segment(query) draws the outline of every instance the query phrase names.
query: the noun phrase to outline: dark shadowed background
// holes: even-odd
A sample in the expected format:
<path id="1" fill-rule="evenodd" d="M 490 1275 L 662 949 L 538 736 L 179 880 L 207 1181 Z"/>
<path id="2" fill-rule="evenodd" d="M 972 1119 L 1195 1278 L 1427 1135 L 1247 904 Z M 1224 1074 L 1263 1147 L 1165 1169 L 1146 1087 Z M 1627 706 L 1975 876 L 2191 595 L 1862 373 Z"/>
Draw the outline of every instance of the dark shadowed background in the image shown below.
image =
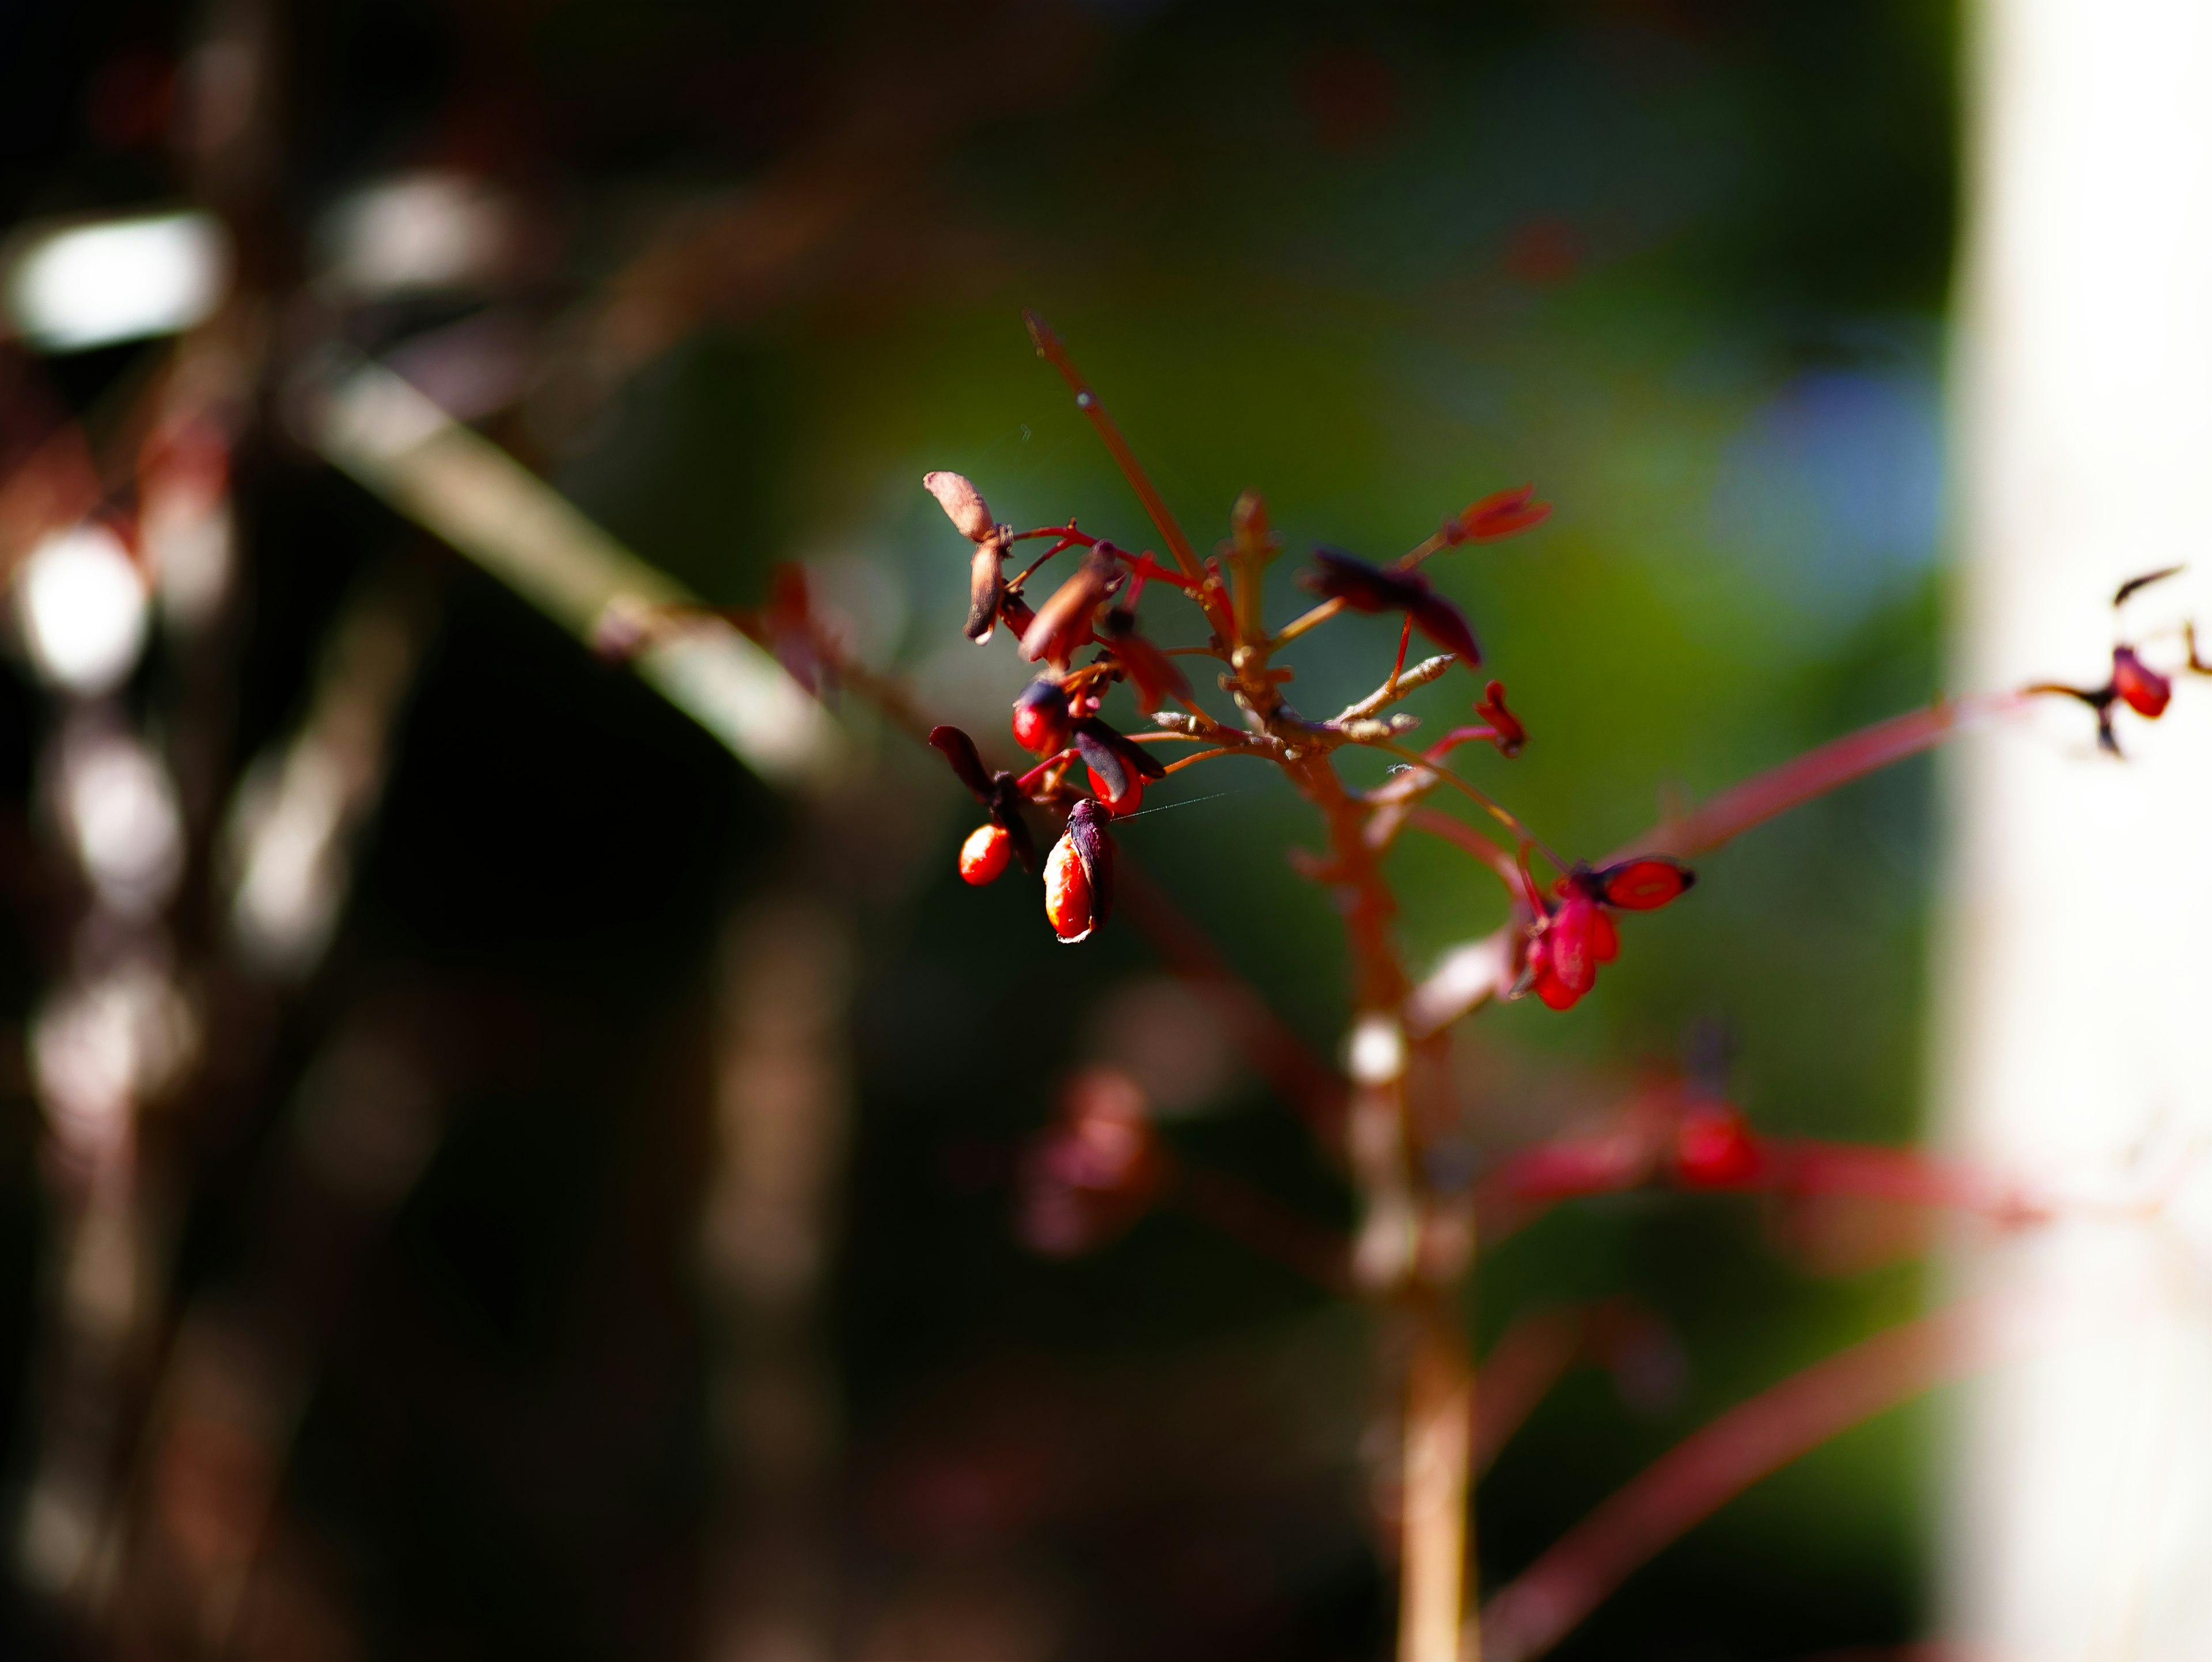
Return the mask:
<path id="1" fill-rule="evenodd" d="M 778 562 L 799 562 L 857 650 L 1011 760 L 1002 714 L 1022 667 L 963 640 L 964 551 L 916 482 L 931 467 L 970 474 L 1001 518 L 1146 538 L 1137 507 L 1020 326 L 1024 305 L 1053 320 L 1203 548 L 1256 485 L 1286 543 L 1394 556 L 1474 497 L 1532 478 L 1557 512 L 1530 535 L 1436 563 L 1539 738 L 1521 760 L 1468 764 L 1554 840 L 1595 855 L 1643 826 L 1666 791 L 1697 794 L 1935 691 L 1944 521 L 1941 374 L 1955 174 L 1952 9 L 1929 0 L 1808 8 L 1699 0 L 1375 5 L 1128 0 L 785 6 L 572 0 L 170 4 L 0 3 L 0 205 L 10 222 L 167 205 L 213 189 L 179 157 L 196 44 L 252 23 L 270 114 L 251 171 L 223 199 L 268 356 L 231 469 L 240 566 L 223 624 L 189 645 L 159 637 L 114 705 L 174 755 L 187 817 L 212 849 L 239 775 L 310 717 L 334 631 L 367 607 L 413 645 L 331 940 L 289 981 L 227 959 L 218 855 L 197 855 L 167 925 L 201 1036 L 191 1082 L 141 1111 L 150 1239 L 99 1468 L 106 1541 L 59 1582 L 34 1570 L 43 1451 L 87 1400 L 54 1348 L 67 1202 L 33 1073 L 11 1041 L 0 1121 L 0 1419 L 6 1443 L 11 1655 L 379 1658 L 1358 1659 L 1389 1653 L 1394 1602 L 1370 1316 L 1174 1211 L 1073 1261 L 1026 1251 L 1012 1227 L 1015 1157 L 1079 1066 L 1109 1060 L 1152 1083 L 1174 1147 L 1336 1225 L 1351 1198 L 1277 1098 L 1186 1020 L 1134 929 L 1063 951 L 1022 887 L 966 890 L 951 865 L 971 810 L 939 765 L 851 697 L 834 697 L 864 759 L 836 794 L 802 802 L 759 782 L 687 719 L 315 456 L 287 391 L 333 342 L 384 359 L 522 459 L 636 551 L 720 604 L 757 604 Z M 1893 1141 L 1917 1124 L 1929 788 L 1917 764 L 1799 812 L 1720 855 L 1578 1009 L 1524 1002 L 1480 1016 L 1455 1057 L 1484 1149 L 1542 1135 L 1654 1068 L 1698 1068 L 1765 1129 Z M 1485 1580 L 1510 1576 L 1627 1476 L 1723 1406 L 1916 1305 L 1911 1246 L 1725 1199 L 1638 1194 L 1559 1210 L 1484 1263 L 1478 1332 L 1548 1304 L 1627 1300 L 1646 1342 L 1568 1378 L 1498 1461 L 1477 1507 Z M 1892 1415 L 1756 1488 L 1644 1568 L 1560 1656 L 1781 1659 L 1908 1641 L 1923 1621 L 1922 1422 Z M 1346 1014 L 1336 922 L 1285 856 L 1315 831 L 1285 788 L 1233 762 L 1158 787 L 1122 845 L 1325 1056 Z M 13 659 L 0 674 L 1 999 L 19 1040 L 86 947 L 86 891 L 43 806 L 69 710 Z M 1504 915 L 1492 880 L 1440 843 L 1394 855 L 1417 960 Z M 160 340 L 38 356 L 27 371 L 97 434 L 117 426 L 171 345 Z M 361 204 L 424 180 L 494 251 L 444 282 L 395 280 L 409 227 Z M 1306 708 L 1364 691 L 1395 646 L 1386 619 L 1363 619 L 1295 660 Z M 716 1124 L 733 1076 L 829 1105 L 811 1134 Z M 745 1191 L 745 1137 L 797 1136 L 790 1191 Z M 1409 703 L 1432 723 L 1468 719 L 1453 681 Z"/>

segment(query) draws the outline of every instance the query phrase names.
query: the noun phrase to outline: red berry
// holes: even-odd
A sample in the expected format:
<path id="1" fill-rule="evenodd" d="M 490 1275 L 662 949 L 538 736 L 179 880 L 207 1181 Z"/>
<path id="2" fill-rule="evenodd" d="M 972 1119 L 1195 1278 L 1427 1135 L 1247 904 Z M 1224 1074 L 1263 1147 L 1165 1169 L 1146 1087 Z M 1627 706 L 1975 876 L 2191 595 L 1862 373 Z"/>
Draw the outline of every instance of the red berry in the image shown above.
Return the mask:
<path id="1" fill-rule="evenodd" d="M 1070 718 L 1066 696 L 1059 685 L 1048 679 L 1032 682 L 1013 705 L 1012 728 L 1016 742 L 1030 753 L 1041 755 L 1060 749 L 1065 743 Z"/>
<path id="2" fill-rule="evenodd" d="M 985 824 L 973 831 L 963 844 L 958 859 L 959 874 L 967 883 L 975 886 L 987 885 L 997 879 L 1007 868 L 1012 849 L 1012 838 L 1006 830 L 995 824 Z"/>
<path id="3" fill-rule="evenodd" d="M 1132 769 L 1124 773 L 1124 788 L 1119 796 L 1114 794 L 1108 782 L 1097 770 L 1086 766 L 1086 774 L 1092 794 L 1117 816 L 1135 813 L 1141 803 L 1145 782 L 1143 776 Z"/>
<path id="4" fill-rule="evenodd" d="M 1598 964 L 1613 963 L 1618 957 L 1620 947 L 1617 928 L 1608 915 L 1601 910 L 1595 916 L 1592 934 L 1594 954 Z"/>
<path id="5" fill-rule="evenodd" d="M 1072 944 L 1087 938 L 1094 927 L 1092 886 L 1072 837 L 1063 836 L 1054 845 L 1047 860 L 1044 875 L 1046 916 L 1061 941 Z"/>
<path id="6" fill-rule="evenodd" d="M 2144 665 L 2131 648 L 2119 647 L 2113 653 L 2112 690 L 2132 709 L 2147 719 L 2157 719 L 2166 707 L 2172 696 L 2172 679 Z"/>

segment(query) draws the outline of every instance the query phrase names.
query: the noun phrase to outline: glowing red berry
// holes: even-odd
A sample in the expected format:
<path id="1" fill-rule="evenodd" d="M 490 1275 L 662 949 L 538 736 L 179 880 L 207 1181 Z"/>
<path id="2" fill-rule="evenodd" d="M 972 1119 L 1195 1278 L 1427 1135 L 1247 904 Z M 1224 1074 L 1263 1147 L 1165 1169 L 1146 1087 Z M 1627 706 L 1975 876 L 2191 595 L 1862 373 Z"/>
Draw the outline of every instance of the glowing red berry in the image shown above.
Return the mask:
<path id="1" fill-rule="evenodd" d="M 2112 689 L 2133 710 L 2148 719 L 2157 719 L 2167 706 L 2172 692 L 2171 679 L 2146 667 L 2131 648 L 2119 647 L 2113 653 Z"/>
<path id="2" fill-rule="evenodd" d="M 1006 870 L 1013 850 L 1013 839 L 1007 831 L 996 824 L 987 824 L 975 829 L 963 843 L 958 858 L 958 868 L 963 880 L 972 886 L 984 886 L 996 880 Z"/>
<path id="3" fill-rule="evenodd" d="M 1071 720 L 1066 693 L 1057 682 L 1045 678 L 1032 682 L 1014 703 L 1012 726 L 1016 742 L 1030 753 L 1042 755 L 1059 750 L 1065 745 Z"/>
<path id="4" fill-rule="evenodd" d="M 1133 813 L 1141 804 L 1145 782 L 1143 776 L 1130 769 L 1121 775 L 1121 788 L 1117 795 L 1112 783 L 1096 769 L 1086 766 L 1088 783 L 1094 795 L 1117 816 Z"/>
<path id="5" fill-rule="evenodd" d="M 1097 801 L 1079 801 L 1070 812 L 1065 832 L 1048 856 L 1045 871 L 1045 902 L 1047 918 L 1063 943 L 1072 944 L 1085 940 L 1109 913 L 1112 896 L 1112 843 L 1103 828 L 1109 812 Z"/>

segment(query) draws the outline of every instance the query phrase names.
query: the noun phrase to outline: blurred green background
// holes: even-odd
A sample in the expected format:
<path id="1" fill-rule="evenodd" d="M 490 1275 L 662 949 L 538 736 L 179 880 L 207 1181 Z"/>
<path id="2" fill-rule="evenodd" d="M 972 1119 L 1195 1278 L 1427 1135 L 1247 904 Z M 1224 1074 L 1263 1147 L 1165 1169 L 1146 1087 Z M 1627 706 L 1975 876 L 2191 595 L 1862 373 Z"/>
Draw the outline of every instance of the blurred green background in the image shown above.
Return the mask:
<path id="1" fill-rule="evenodd" d="M 1128 492 L 1020 328 L 1024 305 L 1054 322 L 1203 549 L 1256 486 L 1288 548 L 1269 611 L 1292 615 L 1295 557 L 1316 542 L 1388 558 L 1480 495 L 1532 478 L 1557 511 L 1537 532 L 1434 561 L 1534 735 L 1520 760 L 1462 752 L 1464 769 L 1566 851 L 1595 856 L 1651 821 L 1665 791 L 1698 794 L 1935 691 L 1945 563 L 1942 368 L 1957 169 L 1954 9 L 1920 0 L 1795 8 L 1687 0 L 1486 4 L 757 4 L 409 2 L 291 9 L 282 221 L 301 233 L 339 191 L 394 167 L 465 166 L 509 184 L 543 216 L 550 253 L 517 293 L 361 309 L 318 326 L 383 351 L 489 308 L 523 320 L 540 375 L 484 425 L 641 553 L 722 603 L 757 602 L 775 562 L 800 560 L 860 651 L 1008 761 L 1005 704 L 1025 678 L 1006 641 L 963 642 L 964 551 L 917 480 L 938 466 L 970 474 L 1001 518 L 1152 541 Z M 827 886 L 856 929 L 854 1141 L 829 1306 L 841 1655 L 923 1657 L 950 1632 L 1002 1658 L 1375 1658 L 1389 1653 L 1393 1575 L 1370 1516 L 1364 1428 L 1384 1389 L 1368 1319 L 1172 1214 L 1074 1263 L 1028 1255 L 1010 1230 L 1010 1150 L 1048 1117 L 1069 1068 L 1115 1046 L 1097 1011 L 1160 970 L 1133 929 L 1061 951 L 1024 888 L 964 889 L 951 861 L 972 817 L 936 759 L 842 701 L 872 759 L 866 789 L 822 815 L 778 804 L 621 671 L 594 663 L 475 572 L 459 568 L 339 944 L 258 1102 L 201 1148 L 178 1294 L 250 1274 L 283 1102 L 322 1039 L 374 999 L 507 1011 L 518 1062 L 448 1106 L 447 1139 L 330 1322 L 285 1493 L 331 1606 L 368 1656 L 662 1656 L 696 1648 L 714 1437 L 687 1280 L 701 1185 L 714 943 L 726 913 L 780 883 Z M 1707 861 L 1690 900 L 1624 926 L 1624 959 L 1577 1010 L 1492 1009 L 1457 1040 L 1471 1126 L 1492 1154 L 1616 1099 L 1644 1068 L 1724 1051 L 1729 1095 L 1763 1130 L 1894 1142 L 1918 1123 L 1930 775 L 1916 763 L 1789 816 Z M 1837 1264 L 1753 1200 L 1640 1195 L 1565 1208 L 1484 1262 L 1477 1326 L 1486 1339 L 1531 1308 L 1626 1296 L 1680 1345 L 1679 1390 L 1577 1373 L 1539 1410 L 1480 1491 L 1484 1579 L 1509 1577 L 1631 1473 L 1724 1406 L 1917 1306 L 1911 1257 Z M 1752 1492 L 1643 1570 L 1559 1655 L 1774 1659 L 1910 1640 L 1923 1621 L 1923 1419 L 1910 1412 L 1859 1430 Z M 1346 1011 L 1336 922 L 1285 857 L 1316 833 L 1286 788 L 1233 758 L 1157 787 L 1123 844 L 1318 1050 L 1333 1055 Z M 312 647 L 356 572 L 416 537 L 270 429 L 241 467 L 252 619 L 240 642 L 240 733 L 270 735 L 297 711 Z M 126 204 L 174 188 L 156 151 L 88 137 L 88 87 L 124 52 L 173 52 L 187 21 L 164 6 L 26 5 L 3 15 L 8 203 L 15 216 Z M 573 397 L 574 318 L 672 204 L 777 188 L 834 222 L 769 277 L 717 293 L 667 348 Z M 1340 1223 L 1350 1199 L 1279 1104 L 1240 1074 L 1168 1126 L 1178 1148 Z M 1443 844 L 1409 837 L 1391 858 L 1417 962 L 1502 916 L 1495 881 Z M 1386 619 L 1354 619 L 1294 649 L 1293 702 L 1317 714 L 1371 687 L 1396 644 Z M 16 1288 L 35 1285 L 33 1103 L 16 1114 Z M 84 408 L 151 348 L 57 366 Z M 1432 730 L 1465 720 L 1475 685 L 1455 673 L 1409 702 Z M 14 800 L 27 803 L 38 709 L 11 688 Z M 1197 638 L 1155 591 L 1145 615 L 1165 642 Z"/>

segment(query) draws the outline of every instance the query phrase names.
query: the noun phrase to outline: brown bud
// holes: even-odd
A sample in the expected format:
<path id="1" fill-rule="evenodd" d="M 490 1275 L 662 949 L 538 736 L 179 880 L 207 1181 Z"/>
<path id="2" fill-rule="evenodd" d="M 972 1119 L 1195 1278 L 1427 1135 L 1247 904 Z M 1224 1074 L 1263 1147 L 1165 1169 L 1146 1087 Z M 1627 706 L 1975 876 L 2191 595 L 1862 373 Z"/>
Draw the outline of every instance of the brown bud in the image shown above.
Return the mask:
<path id="1" fill-rule="evenodd" d="M 973 542 L 981 543 L 991 537 L 996 524 L 981 493 L 966 477 L 944 470 L 926 473 L 922 482 L 961 533 Z"/>
<path id="2" fill-rule="evenodd" d="M 1006 587 L 1002 563 L 1006 545 L 994 536 L 979 542 L 971 561 L 970 606 L 963 633 L 979 644 L 988 642 L 993 632 Z"/>
<path id="3" fill-rule="evenodd" d="M 1111 592 L 1117 572 L 1113 546 L 1102 543 L 1088 551 L 1081 565 L 1044 603 L 1023 636 L 1019 650 L 1024 660 L 1062 661 L 1092 636 L 1091 624 L 1096 607 Z"/>

